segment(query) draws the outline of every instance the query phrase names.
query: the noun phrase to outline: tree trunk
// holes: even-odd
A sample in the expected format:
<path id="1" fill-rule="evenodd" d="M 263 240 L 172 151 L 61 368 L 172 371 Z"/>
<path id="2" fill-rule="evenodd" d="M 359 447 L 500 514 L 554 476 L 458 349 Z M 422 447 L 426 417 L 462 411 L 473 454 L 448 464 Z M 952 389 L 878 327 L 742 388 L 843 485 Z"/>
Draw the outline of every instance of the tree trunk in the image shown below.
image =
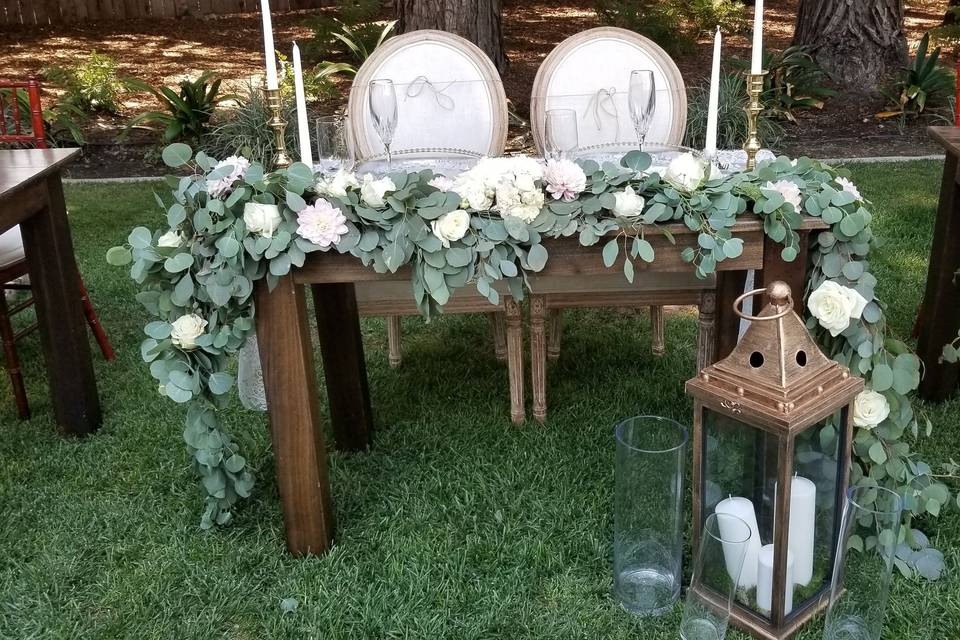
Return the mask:
<path id="1" fill-rule="evenodd" d="M 904 14 L 902 0 L 800 0 L 793 44 L 812 46 L 814 56 L 832 78 L 847 88 L 862 91 L 873 91 L 893 72 L 903 67 L 908 59 L 904 29 Z"/>
<path id="2" fill-rule="evenodd" d="M 504 73 L 508 63 L 504 48 L 501 24 L 502 8 L 502 0 L 395 0 L 400 32 L 404 33 L 420 29 L 434 29 L 452 32 L 465 38 L 478 45 L 491 59 L 500 73 Z"/>

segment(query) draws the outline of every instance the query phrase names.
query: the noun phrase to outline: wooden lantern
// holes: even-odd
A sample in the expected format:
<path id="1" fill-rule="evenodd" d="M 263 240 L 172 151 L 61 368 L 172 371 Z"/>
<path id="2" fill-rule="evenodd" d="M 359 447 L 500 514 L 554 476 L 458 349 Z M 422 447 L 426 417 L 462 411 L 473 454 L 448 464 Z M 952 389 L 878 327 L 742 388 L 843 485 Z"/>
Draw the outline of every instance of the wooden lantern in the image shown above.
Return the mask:
<path id="1" fill-rule="evenodd" d="M 747 521 L 753 534 L 739 578 L 731 613 L 731 623 L 758 638 L 777 640 L 789 637 L 827 603 L 850 461 L 852 404 L 864 382 L 822 353 L 795 312 L 789 286 L 775 281 L 769 288 L 746 293 L 735 301 L 735 313 L 752 323 L 728 358 L 707 367 L 685 385 L 695 400 L 693 452 L 693 484 L 694 550 L 699 548 L 699 534 L 710 513 L 731 513 Z M 691 586 L 707 601 L 725 608 L 727 599 L 711 586 L 709 574 Z M 746 315 L 740 308 L 744 298 L 766 292 L 767 304 L 757 316 Z"/>

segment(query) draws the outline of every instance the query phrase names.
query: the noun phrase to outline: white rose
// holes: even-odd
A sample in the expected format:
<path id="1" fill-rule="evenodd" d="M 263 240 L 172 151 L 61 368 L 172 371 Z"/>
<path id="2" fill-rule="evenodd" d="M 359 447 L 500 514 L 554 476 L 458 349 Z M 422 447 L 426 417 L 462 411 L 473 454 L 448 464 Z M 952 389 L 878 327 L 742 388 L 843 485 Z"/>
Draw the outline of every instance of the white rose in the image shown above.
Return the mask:
<path id="1" fill-rule="evenodd" d="M 182 234 L 179 230 L 171 229 L 159 237 L 156 245 L 161 248 L 179 248 L 183 243 L 184 239 Z"/>
<path id="2" fill-rule="evenodd" d="M 364 175 L 360 185 L 361 199 L 366 206 L 373 208 L 378 208 L 384 206 L 386 193 L 391 192 L 396 190 L 396 184 L 388 177 L 384 177 L 376 180 L 370 173 Z"/>
<path id="3" fill-rule="evenodd" d="M 890 413 L 890 407 L 888 402 L 884 395 L 873 390 L 867 389 L 858 394 L 854 402 L 853 421 L 854 425 L 860 427 L 867 429 L 872 429 L 876 427 L 886 420 Z"/>
<path id="4" fill-rule="evenodd" d="M 775 183 L 770 181 L 763 185 L 763 189 L 775 191 L 781 194 L 786 202 L 791 204 L 797 213 L 801 212 L 802 195 L 798 186 L 793 182 L 789 180 L 780 180 Z"/>
<path id="5" fill-rule="evenodd" d="M 431 224 L 433 233 L 441 242 L 443 246 L 449 248 L 451 242 L 462 239 L 465 235 L 470 225 L 470 216 L 466 211 L 460 210 L 456 210 L 443 215 Z"/>
<path id="6" fill-rule="evenodd" d="M 279 208 L 275 205 L 252 202 L 247 202 L 244 207 L 243 219 L 248 231 L 269 238 L 271 238 L 282 220 Z"/>
<path id="7" fill-rule="evenodd" d="M 858 201 L 862 201 L 863 199 L 857 187 L 848 179 L 841 177 L 836 177 L 835 182 L 840 186 L 842 190 L 850 194 Z"/>
<path id="8" fill-rule="evenodd" d="M 813 316 L 817 318 L 821 326 L 829 330 L 832 336 L 837 336 L 848 328 L 851 319 L 859 319 L 867 303 L 866 299 L 855 290 L 844 286 L 832 281 L 826 280 L 809 296 L 808 307 Z"/>
<path id="9" fill-rule="evenodd" d="M 172 323 L 171 333 L 170 337 L 173 344 L 183 350 L 191 350 L 196 348 L 196 339 L 204 333 L 205 328 L 208 324 L 206 320 L 195 314 L 188 314 L 180 317 Z"/>
<path id="10" fill-rule="evenodd" d="M 615 204 L 613 212 L 615 216 L 627 220 L 634 220 L 642 215 L 645 204 L 644 198 L 636 194 L 630 185 L 623 190 L 614 194 Z"/>
<path id="11" fill-rule="evenodd" d="M 673 159 L 667 167 L 664 177 L 666 181 L 676 188 L 686 191 L 694 191 L 703 183 L 706 176 L 706 166 L 704 162 L 690 153 L 685 153 Z"/>
<path id="12" fill-rule="evenodd" d="M 341 198 L 346 197 L 348 188 L 359 188 L 359 183 L 354 174 L 341 168 L 328 180 L 322 179 L 317 182 L 317 189 L 323 194 Z"/>
<path id="13" fill-rule="evenodd" d="M 518 174 L 515 180 L 515 184 L 518 189 L 523 192 L 532 191 L 536 189 L 534 178 L 527 174 Z"/>

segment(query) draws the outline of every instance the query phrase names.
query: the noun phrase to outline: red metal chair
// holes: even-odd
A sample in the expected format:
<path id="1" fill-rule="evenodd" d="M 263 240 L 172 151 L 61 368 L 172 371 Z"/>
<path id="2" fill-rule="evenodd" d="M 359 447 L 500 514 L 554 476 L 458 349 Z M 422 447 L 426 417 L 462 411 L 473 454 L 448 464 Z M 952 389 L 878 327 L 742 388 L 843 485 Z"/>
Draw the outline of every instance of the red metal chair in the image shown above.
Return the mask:
<path id="1" fill-rule="evenodd" d="M 21 282 L 28 272 L 19 226 L 15 227 L 0 235 L 0 336 L 5 364 L 12 386 L 18 413 L 21 418 L 28 418 L 30 413 L 18 355 L 15 346 L 16 341 L 38 328 L 36 322 L 19 330 L 15 329 L 11 320 L 14 315 L 32 306 L 34 302 L 32 296 L 11 306 L 6 299 L 6 291 L 29 290 L 31 285 Z M 0 143 L 39 148 L 47 148 L 40 98 L 40 83 L 32 77 L 25 82 L 0 81 Z M 80 287 L 84 312 L 88 323 L 106 361 L 112 361 L 115 357 L 113 349 L 102 327 L 91 303 L 85 286 L 81 280 Z M 25 94 L 27 105 L 21 104 Z M 29 130 L 25 125 L 27 120 L 30 125 Z M 23 107 L 28 106 L 26 114 Z"/>

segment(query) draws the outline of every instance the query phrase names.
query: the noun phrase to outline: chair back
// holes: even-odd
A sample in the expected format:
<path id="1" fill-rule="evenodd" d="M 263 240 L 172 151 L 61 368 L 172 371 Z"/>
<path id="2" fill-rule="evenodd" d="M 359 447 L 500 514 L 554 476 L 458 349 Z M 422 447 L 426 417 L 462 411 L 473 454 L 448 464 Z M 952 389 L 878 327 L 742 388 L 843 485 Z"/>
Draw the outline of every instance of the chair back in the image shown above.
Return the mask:
<path id="1" fill-rule="evenodd" d="M 40 84 L 36 78 L 31 77 L 26 81 L 8 81 L 0 80 L 0 143 L 47 148 L 40 96 Z M 29 128 L 24 126 L 29 121 Z"/>
<path id="2" fill-rule="evenodd" d="M 457 155 L 434 151 L 438 149 L 460 150 L 473 154 L 496 156 L 502 154 L 505 145 L 508 120 L 506 96 L 496 68 L 483 51 L 467 40 L 451 33 L 433 30 L 418 30 L 390 38 L 374 51 L 359 69 L 350 91 L 348 112 L 355 153 L 360 160 L 383 154 L 384 148 L 374 126 L 368 105 L 370 81 L 377 79 L 388 79 L 394 82 L 397 102 L 397 124 L 391 148 L 392 152 L 404 152 L 407 157 Z"/>
<path id="3" fill-rule="evenodd" d="M 581 32 L 563 41 L 551 51 L 539 68 L 533 86 L 530 104 L 532 133 L 537 150 L 544 153 L 546 110 L 559 108 L 572 109 L 577 112 L 579 145 L 581 149 L 599 145 L 636 142 L 636 137 L 629 113 L 628 93 L 631 70 L 652 70 L 656 87 L 656 108 L 646 140 L 651 143 L 680 145 L 684 137 L 687 116 L 686 93 L 683 79 L 675 63 L 665 51 L 654 42 L 632 31 L 611 27 L 600 27 Z"/>

